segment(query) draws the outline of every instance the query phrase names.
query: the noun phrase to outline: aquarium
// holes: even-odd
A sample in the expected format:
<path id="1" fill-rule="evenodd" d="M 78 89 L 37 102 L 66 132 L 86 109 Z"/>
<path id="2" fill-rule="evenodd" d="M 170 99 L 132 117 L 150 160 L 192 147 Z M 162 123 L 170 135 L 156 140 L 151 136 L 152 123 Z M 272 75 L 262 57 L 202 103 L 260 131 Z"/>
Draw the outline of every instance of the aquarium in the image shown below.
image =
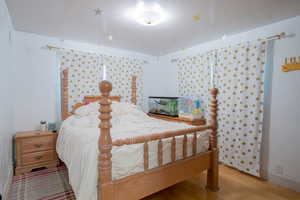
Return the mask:
<path id="1" fill-rule="evenodd" d="M 149 97 L 149 113 L 165 115 L 170 116 L 177 117 L 178 115 L 178 97 Z"/>

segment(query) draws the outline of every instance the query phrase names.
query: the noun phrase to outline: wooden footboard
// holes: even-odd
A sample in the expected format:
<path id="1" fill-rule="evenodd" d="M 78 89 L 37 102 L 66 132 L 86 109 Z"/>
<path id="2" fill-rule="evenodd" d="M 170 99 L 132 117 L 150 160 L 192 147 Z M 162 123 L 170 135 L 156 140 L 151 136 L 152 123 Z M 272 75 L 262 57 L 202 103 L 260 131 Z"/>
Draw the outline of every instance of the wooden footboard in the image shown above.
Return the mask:
<path id="1" fill-rule="evenodd" d="M 99 86 L 102 96 L 100 103 L 100 118 L 99 157 L 98 195 L 98 199 L 105 200 L 137 200 L 192 177 L 200 173 L 205 170 L 208 170 L 207 187 L 214 191 L 218 190 L 218 156 L 217 139 L 216 135 L 217 131 L 217 102 L 216 97 L 217 93 L 217 89 L 212 89 L 211 118 L 210 124 L 206 126 L 199 126 L 192 128 L 147 135 L 131 138 L 112 141 L 110 133 L 111 123 L 111 102 L 108 97 L 112 87 L 111 83 L 107 81 L 102 81 Z M 116 181 L 112 181 L 112 170 L 111 151 L 113 146 L 131 145 L 132 144 L 143 144 L 144 148 L 144 172 L 139 173 Z M 210 139 L 210 146 L 209 151 L 202 153 L 197 153 L 197 134 L 202 131 L 211 130 Z M 149 169 L 149 148 L 148 143 L 152 141 L 158 141 L 158 146 L 157 157 L 158 167 L 153 169 Z M 163 139 L 171 139 L 171 163 L 163 165 Z M 176 160 L 176 137 L 183 137 L 182 148 L 182 160 Z M 192 135 L 192 156 L 187 156 L 188 142 L 188 135 Z"/>

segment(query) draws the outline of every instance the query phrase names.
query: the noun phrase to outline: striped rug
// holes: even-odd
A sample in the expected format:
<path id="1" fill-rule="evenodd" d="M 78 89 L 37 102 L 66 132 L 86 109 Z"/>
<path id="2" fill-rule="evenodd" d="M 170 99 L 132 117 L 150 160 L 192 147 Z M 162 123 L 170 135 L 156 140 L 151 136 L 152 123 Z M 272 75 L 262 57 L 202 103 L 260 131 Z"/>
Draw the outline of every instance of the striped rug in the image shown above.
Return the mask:
<path id="1" fill-rule="evenodd" d="M 13 181 L 12 186 L 9 193 L 9 200 L 75 200 L 75 197 L 71 187 L 68 182 L 68 175 L 67 171 L 65 167 L 59 167 L 57 168 L 47 169 L 34 172 L 27 173 L 23 175 L 13 177 Z"/>

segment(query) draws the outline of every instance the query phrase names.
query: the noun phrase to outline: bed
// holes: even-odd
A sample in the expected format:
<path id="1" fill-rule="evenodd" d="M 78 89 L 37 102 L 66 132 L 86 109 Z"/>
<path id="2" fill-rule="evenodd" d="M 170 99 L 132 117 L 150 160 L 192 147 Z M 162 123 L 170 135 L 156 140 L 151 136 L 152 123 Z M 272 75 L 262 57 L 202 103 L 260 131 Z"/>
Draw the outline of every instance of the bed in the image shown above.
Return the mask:
<path id="1" fill-rule="evenodd" d="M 99 85 L 101 96 L 88 97 L 84 100 L 90 104 L 82 103 L 76 104 L 71 112 L 67 112 L 67 80 L 66 82 L 67 72 L 64 71 L 64 78 L 62 82 L 62 102 L 62 114 L 64 121 L 61 128 L 57 144 L 57 151 L 60 158 L 68 167 L 70 183 L 78 200 L 100 200 L 137 200 L 197 175 L 207 169 L 207 188 L 213 191 L 218 191 L 218 153 L 216 131 L 217 133 L 217 89 L 212 89 L 211 114 L 211 120 L 208 125 L 200 126 L 194 126 L 181 123 L 169 122 L 151 118 L 141 111 L 136 105 L 136 77 L 132 77 L 132 104 L 119 102 L 122 97 L 110 96 L 112 85 L 109 81 L 102 81 Z"/>

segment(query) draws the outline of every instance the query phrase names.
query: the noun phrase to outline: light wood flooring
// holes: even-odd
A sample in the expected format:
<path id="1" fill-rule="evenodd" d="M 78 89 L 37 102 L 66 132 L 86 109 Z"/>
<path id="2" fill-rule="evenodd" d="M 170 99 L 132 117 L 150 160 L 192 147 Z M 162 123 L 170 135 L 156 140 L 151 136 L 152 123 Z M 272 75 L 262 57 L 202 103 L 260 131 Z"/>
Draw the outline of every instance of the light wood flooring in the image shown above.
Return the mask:
<path id="1" fill-rule="evenodd" d="M 238 171 L 221 165 L 220 168 L 220 191 L 216 193 L 205 190 L 205 183 L 206 178 L 204 173 L 200 176 L 190 180 L 178 184 L 153 195 L 148 197 L 142 200 L 300 200 L 300 193 L 275 185 L 251 176 L 245 174 Z"/>
<path id="2" fill-rule="evenodd" d="M 155 194 L 142 200 L 300 200 L 300 194 L 288 189 L 265 182 L 253 177 L 221 165 L 220 168 L 220 191 L 216 193 L 209 191 L 205 189 L 206 178 L 204 173 L 201 175 L 188 181 L 183 182 Z M 61 200 L 63 199 L 74 200 L 75 197 L 70 189 L 72 187 L 68 184 L 67 171 L 65 167 L 58 167 L 60 168 L 47 169 L 40 171 L 34 172 L 18 177 L 19 176 L 14 177 L 9 200 L 22 200 L 25 196 L 27 200 L 44 199 Z"/>

